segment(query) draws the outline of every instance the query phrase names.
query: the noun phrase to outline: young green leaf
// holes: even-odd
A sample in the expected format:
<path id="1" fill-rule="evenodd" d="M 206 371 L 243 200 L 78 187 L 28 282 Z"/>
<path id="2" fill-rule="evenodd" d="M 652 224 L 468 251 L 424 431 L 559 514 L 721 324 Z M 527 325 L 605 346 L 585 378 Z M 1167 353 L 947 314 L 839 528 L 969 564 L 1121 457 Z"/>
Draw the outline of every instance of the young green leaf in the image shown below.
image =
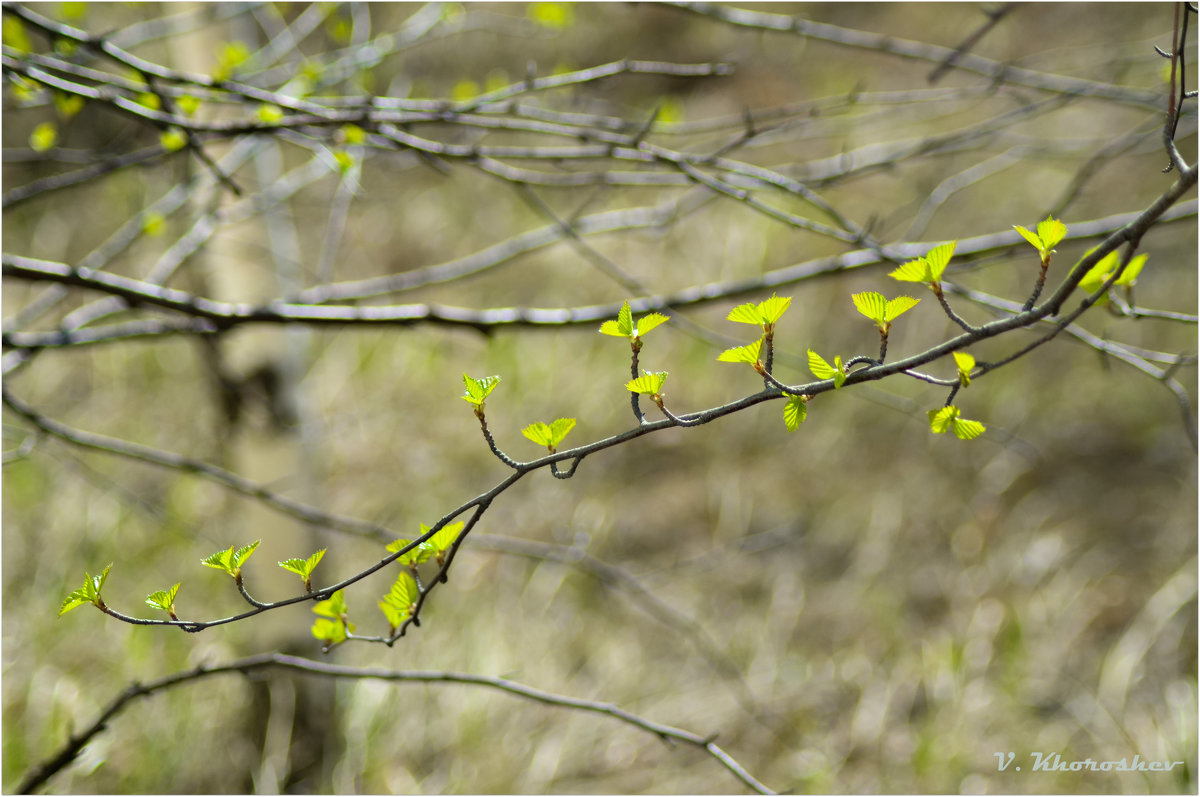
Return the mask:
<path id="1" fill-rule="evenodd" d="M 808 349 L 808 358 L 810 371 L 819 379 L 827 379 L 832 378 L 836 389 L 841 387 L 845 383 L 846 375 L 840 356 L 836 356 L 832 366 L 813 350 Z"/>
<path id="2" fill-rule="evenodd" d="M 599 331 L 604 334 L 619 337 L 633 337 L 633 332 L 632 315 L 629 303 L 626 300 L 619 311 L 616 321 L 608 320 L 603 323 Z"/>
<path id="3" fill-rule="evenodd" d="M 85 577 L 83 585 L 69 594 L 60 607 L 58 614 L 60 616 L 77 607 L 89 603 L 95 605 L 99 608 L 104 608 L 104 603 L 100 595 L 103 585 L 112 566 L 111 562 L 100 574 L 93 576 L 85 571 Z"/>
<path id="4" fill-rule="evenodd" d="M 202 564 L 221 570 L 236 578 L 240 575 L 240 568 L 253 553 L 262 541 L 257 539 L 254 543 L 238 548 L 231 547 L 224 551 L 219 551 L 202 560 Z"/>
<path id="5" fill-rule="evenodd" d="M 976 362 L 974 357 L 970 353 L 959 351 L 954 351 L 953 357 L 957 367 L 960 381 L 963 387 L 969 386 L 970 382 L 970 373 L 975 366 Z"/>
<path id="6" fill-rule="evenodd" d="M 548 425 L 541 422 L 534 423 L 522 430 L 522 434 L 533 442 L 547 447 L 553 454 L 557 446 L 576 424 L 576 418 L 560 418 Z"/>
<path id="7" fill-rule="evenodd" d="M 953 422 L 953 430 L 955 435 L 962 440 L 971 440 L 981 435 L 986 431 L 986 427 L 980 422 L 956 417 Z"/>
<path id="8" fill-rule="evenodd" d="M 1036 233 L 1021 226 L 1014 225 L 1014 229 L 1038 251 L 1044 261 L 1048 261 L 1049 255 L 1054 246 L 1066 236 L 1068 229 L 1064 223 L 1049 216 L 1043 221 L 1038 223 Z"/>
<path id="9" fill-rule="evenodd" d="M 307 559 L 293 558 L 278 562 L 279 566 L 297 574 L 303 579 L 306 590 L 311 591 L 311 574 L 326 552 L 326 549 L 320 549 Z"/>
<path id="10" fill-rule="evenodd" d="M 1056 245 L 1066 236 L 1068 229 L 1064 223 L 1060 220 L 1054 219 L 1048 215 L 1046 220 L 1038 223 L 1037 228 L 1037 234 L 1045 249 L 1050 250 Z"/>
<path id="11" fill-rule="evenodd" d="M 633 334 L 636 338 L 644 335 L 651 330 L 669 320 L 669 316 L 664 315 L 656 312 L 652 312 L 642 317 L 634 328 Z"/>
<path id="12" fill-rule="evenodd" d="M 599 330 L 602 334 L 618 337 L 627 337 L 632 341 L 647 333 L 654 328 L 669 320 L 669 316 L 655 312 L 649 313 L 641 318 L 635 326 L 633 322 L 631 310 L 627 300 L 622 306 L 616 320 L 608 320 L 603 323 Z"/>
<path id="13" fill-rule="evenodd" d="M 783 417 L 788 433 L 793 432 L 798 428 L 799 424 L 804 422 L 806 418 L 806 398 L 803 396 L 794 396 L 789 394 L 783 410 Z"/>
<path id="14" fill-rule="evenodd" d="M 412 613 L 420 596 L 419 589 L 413 576 L 406 571 L 402 571 L 399 575 L 389 591 L 378 604 L 388 621 L 389 625 L 393 631 L 401 625 Z"/>
<path id="15" fill-rule="evenodd" d="M 759 303 L 747 303 L 733 308 L 727 316 L 727 320 L 735 322 L 759 325 L 765 328 L 777 322 L 790 306 L 791 297 L 780 297 L 773 295 L 769 298 Z"/>
<path id="16" fill-rule="evenodd" d="M 1099 290 L 1110 277 L 1119 267 L 1121 260 L 1119 251 L 1113 251 L 1103 258 L 1087 272 L 1079 284 L 1081 289 L 1089 293 L 1093 293 Z M 1128 286 L 1133 285 L 1145 264 L 1148 255 L 1144 254 L 1133 257 L 1120 276 L 1113 284 L 1118 286 Z M 1107 301 L 1107 296 L 1101 298 L 1102 303 Z"/>
<path id="17" fill-rule="evenodd" d="M 635 393 L 654 396 L 660 393 L 668 375 L 668 372 L 651 372 L 643 371 L 643 375 L 626 383 L 626 388 L 630 391 Z"/>
<path id="18" fill-rule="evenodd" d="M 916 306 L 921 300 L 908 296 L 899 296 L 887 301 L 884 318 L 887 323 L 890 323 L 904 313 Z"/>
<path id="19" fill-rule="evenodd" d="M 348 607 L 344 599 L 343 590 L 338 590 L 328 599 L 321 601 L 314 607 L 313 612 L 319 616 L 314 622 L 311 630 L 314 637 L 323 642 L 323 646 L 326 650 L 345 641 L 350 633 L 354 631 L 356 626 L 348 620 Z"/>
<path id="20" fill-rule="evenodd" d="M 753 364 L 758 363 L 763 342 L 763 338 L 760 338 L 752 343 L 744 346 L 727 349 L 718 356 L 717 360 L 722 362 L 745 363 Z"/>
<path id="21" fill-rule="evenodd" d="M 318 602 L 313 609 L 314 613 L 320 616 L 332 619 L 345 621 L 348 613 L 348 606 L 344 597 L 344 590 L 338 590 L 331 595 L 328 599 Z M 350 630 L 353 631 L 355 627 L 351 624 L 347 623 Z"/>
<path id="22" fill-rule="evenodd" d="M 174 602 L 181 584 L 177 582 L 173 587 L 168 590 L 159 590 L 147 596 L 146 603 L 150 606 L 167 612 L 172 619 L 177 619 L 174 609 Z"/>
<path id="23" fill-rule="evenodd" d="M 435 551 L 425 542 L 403 554 L 397 561 L 406 566 L 413 567 L 426 561 L 434 555 Z M 399 551 L 410 545 L 412 541 L 408 539 L 398 539 L 386 546 L 387 550 L 392 553 Z M 428 528 L 423 526 L 423 530 L 427 532 Z"/>
<path id="24" fill-rule="evenodd" d="M 957 241 L 951 241 L 931 249 L 924 257 L 909 261 L 890 273 L 889 276 L 900 281 L 920 282 L 932 285 L 940 281 L 943 273 L 953 255 Z"/>
<path id="25" fill-rule="evenodd" d="M 851 295 L 852 300 L 859 312 L 874 322 L 882 329 L 886 323 L 885 317 L 887 308 L 887 301 L 882 294 L 875 292 L 863 292 Z"/>
<path id="26" fill-rule="evenodd" d="M 479 379 L 475 379 L 464 373 L 463 378 L 466 389 L 466 393 L 462 399 L 482 410 L 486 399 L 495 388 L 500 380 L 499 376 L 490 376 Z"/>
<path id="27" fill-rule="evenodd" d="M 964 440 L 974 439 L 986 431 L 986 427 L 980 422 L 961 418 L 959 408 L 953 405 L 949 405 L 938 409 L 928 411 L 931 430 L 937 434 L 941 434 L 952 429 L 958 438 Z"/>
<path id="28" fill-rule="evenodd" d="M 452 547 L 464 527 L 464 523 L 460 521 L 445 526 L 436 533 L 424 544 L 436 554 L 439 566 L 444 563 L 444 553 Z M 420 525 L 422 536 L 430 530 L 429 526 L 422 524 Z"/>

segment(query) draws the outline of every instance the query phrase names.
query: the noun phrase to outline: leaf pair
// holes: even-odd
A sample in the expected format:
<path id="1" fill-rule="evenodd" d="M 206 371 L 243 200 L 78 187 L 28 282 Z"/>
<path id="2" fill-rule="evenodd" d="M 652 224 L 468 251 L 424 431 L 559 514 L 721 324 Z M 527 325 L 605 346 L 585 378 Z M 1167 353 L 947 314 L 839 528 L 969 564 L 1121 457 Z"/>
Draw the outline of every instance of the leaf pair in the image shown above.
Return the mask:
<path id="1" fill-rule="evenodd" d="M 1043 262 L 1047 262 L 1054 246 L 1066 236 L 1068 228 L 1061 220 L 1053 219 L 1049 214 L 1045 220 L 1037 224 L 1037 232 L 1035 233 L 1021 226 L 1014 225 L 1014 227 L 1022 237 L 1038 250 Z"/>
<path id="2" fill-rule="evenodd" d="M 770 298 L 758 303 L 746 303 L 733 308 L 727 315 L 727 320 L 734 322 L 761 325 L 766 333 L 777 322 L 790 306 L 791 297 L 779 297 L 773 294 Z"/>
<path id="3" fill-rule="evenodd" d="M 626 383 L 626 388 L 631 392 L 650 396 L 654 398 L 659 397 L 669 372 L 653 372 L 643 371 L 643 375 Z"/>
<path id="4" fill-rule="evenodd" d="M 251 544 L 238 548 L 232 546 L 227 550 L 217 552 L 202 560 L 202 564 L 225 572 L 236 579 L 241 577 L 241 567 L 254 552 L 262 540 L 257 540 Z"/>
<path id="5" fill-rule="evenodd" d="M 1080 288 L 1089 293 L 1094 293 L 1102 288 L 1104 284 L 1120 266 L 1120 253 L 1115 250 L 1103 258 L 1085 274 L 1079 284 Z M 1142 254 L 1132 258 L 1120 276 L 1114 281 L 1113 286 L 1132 286 L 1139 275 L 1146 262 L 1148 255 Z M 1100 299 L 1102 303 L 1107 301 L 1107 295 Z"/>
<path id="6" fill-rule="evenodd" d="M 968 420 L 960 417 L 960 409 L 952 404 L 939 409 L 928 411 L 931 430 L 937 434 L 942 434 L 952 429 L 958 439 L 967 440 L 974 439 L 986 431 L 986 427 L 978 421 Z"/>
<path id="7" fill-rule="evenodd" d="M 378 602 L 378 606 L 385 616 L 393 633 L 404 621 L 410 617 L 420 596 L 419 588 L 414 577 L 406 570 L 399 573 L 389 592 Z"/>
<path id="8" fill-rule="evenodd" d="M 444 564 L 444 555 L 454 544 L 465 524 L 461 522 L 446 525 L 430 538 L 400 557 L 397 561 L 407 566 L 414 567 L 436 556 L 439 565 Z M 411 544 L 411 540 L 405 539 L 399 539 L 385 546 L 387 550 L 393 553 L 401 550 Z M 423 536 L 430 531 L 431 527 L 421 523 L 419 536 Z"/>
<path id="9" fill-rule="evenodd" d="M 936 247 L 928 252 L 925 256 L 905 263 L 898 268 L 890 272 L 889 276 L 899 281 L 919 282 L 924 283 L 932 287 L 940 283 L 941 277 L 952 257 L 957 241 L 952 241 Z"/>
<path id="10" fill-rule="evenodd" d="M 640 337 L 656 327 L 669 320 L 669 317 L 656 312 L 652 312 L 644 316 L 635 325 L 633 322 L 631 309 L 627 300 L 622 306 L 616 320 L 606 320 L 598 330 L 603 334 L 611 336 L 628 338 L 632 343 L 636 342 Z"/>
<path id="11" fill-rule="evenodd" d="M 112 565 L 110 563 L 100 574 L 93 576 L 85 571 L 85 578 L 82 586 L 69 594 L 62 604 L 58 613 L 60 617 L 67 612 L 81 605 L 92 604 L 103 610 L 104 604 L 100 594 Z"/>
<path id="12" fill-rule="evenodd" d="M 306 591 L 311 592 L 312 588 L 311 579 L 311 574 L 326 553 L 326 549 L 321 549 L 307 559 L 291 558 L 278 563 L 280 567 L 298 575 L 303 579 Z"/>
<path id="13" fill-rule="evenodd" d="M 556 448 L 576 424 L 576 418 L 560 418 L 549 424 L 539 422 L 533 423 L 522 430 L 523 435 L 536 444 L 546 446 L 550 453 L 556 453 Z"/>
<path id="14" fill-rule="evenodd" d="M 313 612 L 320 617 L 314 621 L 311 631 L 313 636 L 324 643 L 323 646 L 326 650 L 345 641 L 350 633 L 355 630 L 356 626 L 348 620 L 348 606 L 345 601 L 343 590 L 338 590 L 328 599 L 321 601 L 314 607 Z"/>
<path id="15" fill-rule="evenodd" d="M 500 380 L 500 376 L 490 376 L 479 379 L 475 379 L 464 373 L 463 378 L 466 389 L 466 394 L 460 398 L 477 407 L 477 414 L 482 413 L 485 400 L 495 388 Z"/>
<path id="16" fill-rule="evenodd" d="M 874 322 L 882 333 L 887 333 L 893 321 L 902 314 L 917 305 L 920 300 L 909 296 L 899 296 L 888 301 L 882 294 L 875 292 L 863 292 L 852 295 L 852 299 L 859 312 Z"/>

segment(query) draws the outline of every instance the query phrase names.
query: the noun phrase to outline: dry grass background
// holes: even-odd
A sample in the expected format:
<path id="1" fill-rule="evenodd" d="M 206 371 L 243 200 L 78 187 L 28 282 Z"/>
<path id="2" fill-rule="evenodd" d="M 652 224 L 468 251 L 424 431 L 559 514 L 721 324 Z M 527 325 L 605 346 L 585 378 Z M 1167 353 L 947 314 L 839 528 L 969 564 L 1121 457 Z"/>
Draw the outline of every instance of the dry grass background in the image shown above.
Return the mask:
<path id="1" fill-rule="evenodd" d="M 563 694 L 613 703 L 650 719 L 709 734 L 768 786 L 799 792 L 1196 792 L 1196 469 L 1174 399 L 1150 379 L 1064 339 L 974 384 L 958 402 L 993 432 L 972 444 L 929 435 L 924 411 L 944 401 L 943 390 L 892 381 L 814 400 L 802 429 L 787 436 L 774 402 L 696 429 L 662 432 L 586 459 L 569 482 L 534 473 L 498 499 L 430 607 L 396 648 L 346 644 L 328 656 L 337 663 L 494 674 Z M 401 537 L 495 484 L 507 471 L 486 449 L 461 394 L 461 373 L 502 375 L 487 414 L 500 446 L 520 459 L 534 455 L 520 427 L 567 414 L 581 419 L 569 441 L 586 442 L 629 428 L 626 348 L 592 330 L 474 332 L 416 329 L 243 329 L 229 336 L 228 357 L 243 372 L 262 358 L 295 357 L 303 431 L 280 436 L 259 413 L 225 439 L 198 344 L 184 339 L 46 352 L 8 386 L 50 416 L 79 427 L 222 463 L 320 507 L 386 524 Z M 4 782 L 6 790 L 130 682 L 274 648 L 318 657 L 305 606 L 192 635 L 125 626 L 83 609 L 54 621 L 58 604 L 83 573 L 116 562 L 104 595 L 111 605 L 135 612 L 146 593 L 182 580 L 182 616 L 222 616 L 240 604 L 226 577 L 197 563 L 214 550 L 262 537 L 248 582 L 265 599 L 293 593 L 273 562 L 330 546 L 320 577 L 341 579 L 382 555 L 377 545 L 306 529 L 201 480 L 45 440 L 4 470 Z M 614 722 L 475 688 L 227 678 L 174 690 L 129 708 L 49 787 L 56 792 L 242 791 L 524 793 L 737 793 L 742 786 L 710 758 Z M 579 67 L 626 57 L 735 62 L 737 75 L 719 80 L 618 79 L 548 97 L 557 106 L 644 117 L 666 96 L 688 121 L 848 93 L 922 87 L 930 65 L 726 26 L 666 7 L 575 5 L 575 26 L 554 35 L 526 25 L 523 6 L 467 7 L 487 24 L 387 60 L 372 76 L 377 88 L 437 97 L 496 68 L 516 80 L 528 60 Z M 853 219 L 879 218 L 881 240 L 900 240 L 924 199 L 940 181 L 1019 142 L 1066 141 L 1071 153 L 1035 152 L 943 205 L 920 240 L 945 240 L 1032 224 L 1101 145 L 1152 118 L 1146 110 L 1081 100 L 968 150 L 924 157 L 826 186 L 823 195 Z M 441 263 L 545 222 L 500 181 L 457 166 L 451 178 L 381 155 L 364 170 L 337 262 L 338 280 Z M 654 292 L 749 275 L 841 250 L 838 246 L 717 199 L 667 228 L 589 240 Z M 1167 5 L 1044 5 L 1022 7 L 979 45 L 981 55 L 1135 87 L 1161 85 L 1150 44 L 1170 41 Z M 175 165 L 121 174 L 5 212 L 5 251 L 72 262 L 182 174 Z M 1019 91 L 952 106 L 839 107 L 742 154 L 757 164 L 805 163 L 871 143 L 930 135 L 1016 107 Z M 466 306 L 564 306 L 621 301 L 627 293 L 560 243 L 482 276 L 400 297 Z M 853 316 L 851 291 L 895 291 L 880 269 L 783 289 L 795 300 L 778 333 L 780 379 L 804 380 L 803 350 L 871 352 L 876 334 Z M 722 346 L 668 326 L 648 337 L 642 365 L 671 371 L 668 400 L 677 413 L 725 402 L 758 389 L 751 375 L 713 361 Z M 974 5 L 838 4 L 766 9 L 953 47 L 983 18 Z M 1064 215 L 1067 223 L 1142 208 L 1169 183 L 1153 139 L 1109 161 Z M 243 300 L 271 297 L 276 274 L 265 220 L 224 227 L 194 267 Z M 680 628 L 657 621 L 641 598 L 572 565 L 493 551 L 497 535 L 572 547 L 626 571 L 660 601 L 694 620 L 741 677 L 729 677 Z M 1195 313 L 1195 220 L 1151 232 L 1140 303 Z M 308 280 L 337 182 L 332 175 L 298 193 L 285 211 Z M 1194 326 L 1122 321 L 1095 312 L 1085 327 L 1148 348 L 1195 353 Z M 1073 759 L 1185 761 L 1170 774 L 1030 773 L 1033 750 Z M 1028 292 L 1034 259 L 1022 253 L 955 276 L 964 284 L 1018 300 Z M 558 212 L 656 203 L 676 193 L 650 190 L 544 192 Z M 952 331 L 930 299 L 898 325 L 891 356 L 924 348 Z M 169 63 L 237 33 L 223 23 L 146 53 Z M 381 625 L 374 604 L 391 579 L 382 573 L 346 596 L 362 630 Z M 169 9 L 134 5 L 91 8 L 88 26 L 125 23 Z M 174 238 L 141 241 L 113 270 L 137 276 Z M 685 311 L 690 321 L 726 336 L 742 332 L 722 319 L 731 302 Z M 371 6 L 376 31 L 400 24 L 412 6 Z M 5 282 L 6 319 L 41 289 Z M 28 116 L 9 109 L 4 147 L 21 147 Z M 5 412 L 5 448 L 17 447 L 29 429 Z M 273 180 L 268 163 L 238 174 L 250 187 Z M 5 164 L 6 188 L 28 180 L 33 166 Z M 1086 246 L 1063 245 L 1052 281 Z M 998 772 L 995 753 L 1010 751 L 1024 770 Z M 81 121 L 111 132 L 117 122 L 98 113 Z M 285 147 L 281 171 L 310 157 Z M 977 78 L 952 73 L 943 86 L 976 86 Z M 1186 122 L 1185 155 L 1195 158 L 1194 123 Z M 1179 373 L 1195 398 L 1195 369 Z"/>

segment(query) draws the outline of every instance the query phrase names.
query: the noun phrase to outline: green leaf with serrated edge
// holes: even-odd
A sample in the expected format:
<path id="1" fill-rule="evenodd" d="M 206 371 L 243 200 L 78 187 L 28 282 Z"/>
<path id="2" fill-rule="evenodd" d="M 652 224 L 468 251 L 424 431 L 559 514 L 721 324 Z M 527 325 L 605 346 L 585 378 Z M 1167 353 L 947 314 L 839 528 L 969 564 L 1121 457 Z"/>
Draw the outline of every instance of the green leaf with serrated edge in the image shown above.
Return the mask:
<path id="1" fill-rule="evenodd" d="M 842 366 L 840 356 L 836 356 L 832 366 L 813 350 L 808 349 L 808 358 L 810 371 L 819 379 L 826 379 L 833 378 L 836 390 L 845 383 L 846 375 Z"/>
<path id="2" fill-rule="evenodd" d="M 278 562 L 279 567 L 304 577 L 308 575 L 305 570 L 306 562 L 303 558 L 292 558 Z"/>
<path id="3" fill-rule="evenodd" d="M 426 542 L 421 544 L 402 555 L 397 561 L 406 566 L 418 565 L 426 561 L 434 555 L 434 551 Z M 411 544 L 412 540 L 404 539 L 399 539 L 385 546 L 388 551 L 394 553 L 403 549 Z M 424 527 L 425 532 L 429 529 Z"/>
<path id="4" fill-rule="evenodd" d="M 1040 238 L 1033 232 L 1019 225 L 1014 225 L 1014 229 L 1016 229 L 1020 235 L 1041 253 L 1046 250 Z"/>
<path id="5" fill-rule="evenodd" d="M 544 446 L 550 446 L 550 428 L 547 424 L 540 422 L 536 422 L 526 427 L 522 430 L 522 434 L 527 438 L 536 444 Z"/>
<path id="6" fill-rule="evenodd" d="M 100 593 L 111 569 L 112 565 L 110 562 L 110 565 L 106 566 L 102 572 L 96 576 L 92 577 L 93 590 L 98 597 Z"/>
<path id="7" fill-rule="evenodd" d="M 733 308 L 727 315 L 726 319 L 733 322 L 760 325 L 763 323 L 759 305 L 755 303 L 746 303 Z"/>
<path id="8" fill-rule="evenodd" d="M 723 362 L 746 363 L 753 364 L 759 361 L 763 339 L 761 338 L 754 342 L 745 346 L 737 347 L 729 349 L 723 352 L 718 356 L 717 360 Z"/>
<path id="9" fill-rule="evenodd" d="M 810 371 L 819 379 L 827 379 L 832 377 L 836 372 L 835 368 L 826 361 L 812 349 L 808 349 L 807 352 Z"/>
<path id="10" fill-rule="evenodd" d="M 778 321 L 790 306 L 791 301 L 791 297 L 780 297 L 773 295 L 759 304 L 759 310 L 764 324 L 773 324 Z"/>
<path id="11" fill-rule="evenodd" d="M 234 555 L 234 560 L 235 568 L 239 569 L 254 552 L 261 542 L 261 539 L 237 549 Z"/>
<path id="12" fill-rule="evenodd" d="M 464 523 L 460 521 L 445 526 L 425 543 L 435 552 L 440 552 L 448 550 L 455 542 L 464 526 Z M 421 524 L 422 535 L 428 532 L 430 527 Z"/>
<path id="13" fill-rule="evenodd" d="M 884 316 L 884 320 L 889 323 L 893 321 L 901 315 L 919 304 L 920 300 L 909 296 L 899 296 L 887 301 Z"/>
<path id="14" fill-rule="evenodd" d="M 416 604 L 420 596 L 419 590 L 415 580 L 411 574 L 406 571 L 401 571 L 384 600 L 407 611 Z"/>
<path id="15" fill-rule="evenodd" d="M 930 422 L 930 427 L 932 432 L 938 434 L 944 433 L 950 429 L 959 412 L 958 408 L 952 404 L 935 410 L 931 410 L 927 412 Z"/>
<path id="16" fill-rule="evenodd" d="M 551 446 L 558 446 L 565 437 L 575 426 L 577 422 L 575 418 L 558 418 L 550 424 L 551 440 Z"/>
<path id="17" fill-rule="evenodd" d="M 804 422 L 806 418 L 806 403 L 801 396 L 793 396 L 789 395 L 783 410 L 783 417 L 786 426 L 789 433 L 794 431 L 798 428 L 799 424 Z"/>
<path id="18" fill-rule="evenodd" d="M 1050 250 L 1066 236 L 1068 229 L 1064 223 L 1048 215 L 1046 220 L 1038 223 L 1037 228 L 1037 235 L 1041 242 L 1044 250 Z"/>
<path id="19" fill-rule="evenodd" d="M 165 591 L 162 590 L 154 592 L 147 596 L 146 603 L 152 607 L 160 609 L 164 611 L 171 612 L 173 609 L 175 599 L 181 584 L 177 582 L 173 587 Z"/>
<path id="20" fill-rule="evenodd" d="M 953 421 L 953 431 L 958 438 L 964 440 L 971 440 L 981 435 L 986 431 L 986 427 L 981 423 L 977 421 L 964 419 L 956 417 Z"/>
<path id="21" fill-rule="evenodd" d="M 923 257 L 906 262 L 888 274 L 891 277 L 899 281 L 930 283 L 934 281 L 928 262 Z"/>
<path id="22" fill-rule="evenodd" d="M 960 381 L 964 387 L 969 386 L 970 382 L 970 373 L 975 366 L 976 362 L 975 358 L 970 354 L 966 352 L 956 351 L 953 355 L 959 374 Z"/>
<path id="23" fill-rule="evenodd" d="M 479 379 L 475 379 L 464 373 L 463 377 L 466 393 L 462 399 L 476 406 L 482 407 L 486 399 L 495 388 L 500 380 L 499 376 L 490 376 Z"/>
<path id="24" fill-rule="evenodd" d="M 649 372 L 643 371 L 643 375 L 626 383 L 626 387 L 629 391 L 640 394 L 653 395 L 661 392 L 662 387 L 668 375 L 668 372 Z"/>
<path id="25" fill-rule="evenodd" d="M 639 337 L 644 335 L 654 328 L 668 321 L 670 317 L 656 312 L 652 312 L 641 318 L 637 324 L 633 331 L 633 335 Z"/>
<path id="26" fill-rule="evenodd" d="M 67 596 L 60 607 L 58 614 L 59 617 L 77 607 L 93 603 L 93 600 L 83 593 L 83 590 L 75 590 Z"/>
<path id="27" fill-rule="evenodd" d="M 326 549 L 321 549 L 307 559 L 293 558 L 278 563 L 280 567 L 295 573 L 306 579 L 309 577 L 326 552 Z"/>
<path id="28" fill-rule="evenodd" d="M 938 246 L 928 252 L 924 258 L 929 267 L 932 279 L 931 281 L 936 282 L 940 280 L 945 269 L 952 258 L 957 241 L 952 241 Z"/>
<path id="29" fill-rule="evenodd" d="M 202 564 L 228 573 L 233 575 L 233 566 L 232 562 L 234 554 L 234 548 L 232 547 L 227 550 L 217 552 L 209 556 L 202 560 Z"/>
<path id="30" fill-rule="evenodd" d="M 860 313 L 882 327 L 886 322 L 887 301 L 882 294 L 875 292 L 861 292 L 851 296 L 853 302 Z"/>

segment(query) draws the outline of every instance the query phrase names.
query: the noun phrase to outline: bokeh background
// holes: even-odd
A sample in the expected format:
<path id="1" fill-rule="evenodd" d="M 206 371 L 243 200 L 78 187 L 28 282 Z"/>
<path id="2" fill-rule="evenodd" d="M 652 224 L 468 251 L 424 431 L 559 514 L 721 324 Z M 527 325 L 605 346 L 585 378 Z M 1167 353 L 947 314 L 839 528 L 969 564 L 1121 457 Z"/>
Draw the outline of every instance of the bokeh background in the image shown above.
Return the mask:
<path id="1" fill-rule="evenodd" d="M 698 428 L 660 432 L 587 458 L 567 482 L 538 471 L 496 499 L 414 628 L 394 647 L 347 643 L 326 656 L 335 663 L 496 675 L 708 735 L 771 788 L 800 792 L 1196 793 L 1196 457 L 1175 396 L 1149 376 L 1065 336 L 960 392 L 956 403 L 990 430 L 972 443 L 930 434 L 925 413 L 945 401 L 945 389 L 894 379 L 818 398 L 798 432 L 787 434 L 775 401 Z M 1167 60 L 1174 8 L 1166 4 L 1037 4 L 1013 8 L 972 50 L 1000 63 L 1127 88 L 1129 101 L 1061 95 L 953 69 L 931 85 L 932 62 L 725 23 L 678 8 L 637 4 L 213 5 L 60 3 L 30 7 L 90 31 L 127 31 L 132 52 L 174 68 L 211 73 L 230 41 L 255 51 L 291 30 L 299 41 L 244 77 L 275 89 L 308 64 L 379 45 L 376 61 L 349 69 L 323 92 L 457 99 L 524 78 L 631 58 L 733 64 L 732 76 L 700 78 L 624 75 L 522 98 L 529 106 L 643 123 L 659 110 L 647 140 L 687 152 L 713 152 L 737 140 L 748 108 L 763 132 L 728 155 L 800 178 L 884 243 L 949 240 L 1031 226 L 1052 211 L 1070 225 L 1143 208 L 1170 185 L 1160 138 Z M 537 455 L 519 429 L 537 420 L 578 417 L 568 443 L 592 441 L 630 428 L 627 348 L 589 325 L 479 332 L 422 325 L 392 328 L 242 327 L 222 337 L 216 355 L 228 375 L 281 374 L 284 409 L 252 391 L 232 424 L 214 385 L 214 349 L 186 336 L 45 351 L 6 373 L 5 387 L 52 419 L 221 465 L 317 507 L 379 523 L 406 537 L 501 480 L 508 470 L 488 452 L 462 394 L 462 373 L 503 377 L 486 410 L 499 445 L 519 460 Z M 3 787 L 8 790 L 131 682 L 273 649 L 320 658 L 306 604 L 196 634 L 123 625 L 85 607 L 55 620 L 59 604 L 84 574 L 114 563 L 104 596 L 115 609 L 152 617 L 144 595 L 179 581 L 181 617 L 220 617 L 244 606 L 227 577 L 198 563 L 214 551 L 262 538 L 246 582 L 264 600 L 294 595 L 297 583 L 273 563 L 328 547 L 317 583 L 348 577 L 384 554 L 378 543 L 303 525 L 197 477 L 42 438 L 6 407 L 3 507 Z M 48 785 L 52 792 L 740 793 L 744 787 L 708 756 L 615 722 L 472 687 L 266 676 L 211 679 L 132 704 Z M 215 158 L 239 156 L 244 199 L 213 185 L 205 166 L 181 153 L 5 207 L 4 251 L 74 264 L 179 184 L 190 195 L 107 264 L 113 272 L 142 279 L 207 218 L 215 223 L 170 284 L 216 298 L 256 303 L 320 284 L 417 270 L 468 255 L 551 222 L 510 183 L 454 160 L 442 171 L 406 152 L 352 151 L 361 163 L 345 176 L 329 166 L 336 143 L 258 136 L 207 144 Z M 664 224 L 585 238 L 650 295 L 758 275 L 853 248 L 689 185 L 534 189 L 559 218 L 675 203 Z M 381 297 L 368 303 L 436 302 L 465 307 L 567 307 L 624 301 L 631 290 L 562 241 L 470 277 Z M 713 406 L 759 390 L 759 379 L 714 357 L 747 337 L 724 313 L 758 294 L 688 307 L 647 339 L 642 365 L 669 372 L 668 403 L 677 413 Z M 28 136 L 56 112 L 47 96 L 18 95 L 8 81 L 4 111 L 4 191 L 79 166 L 70 158 L 154 144 L 159 131 L 91 103 L 60 127 L 58 147 L 33 155 Z M 779 288 L 794 300 L 777 333 L 777 376 L 805 382 L 804 351 L 872 354 L 878 336 L 849 303 L 853 291 L 901 292 L 881 265 Z M 983 4 L 766 4 L 760 11 L 954 48 L 999 8 Z M 1196 314 L 1196 207 L 1148 233 L 1137 302 L 1146 307 Z M 951 268 L 955 283 L 1021 302 L 1031 289 L 1037 260 L 1031 249 L 1003 249 Z M 1097 309 L 1080 326 L 1140 351 L 1195 355 L 1196 324 L 1119 318 Z M 918 352 L 955 332 L 929 295 L 892 334 L 891 357 Z M 1030 772 L 1032 751 L 1066 759 L 1183 761 L 1169 773 Z M 382 572 L 346 593 L 363 633 L 387 630 L 374 605 L 395 574 Z M 545 143 L 533 135 L 447 126 L 419 133 L 458 142 Z M 4 280 L 6 332 L 48 286 Z M 73 292 L 23 329 L 53 329 L 97 296 Z M 975 352 L 982 361 L 1013 351 L 1035 334 L 1018 331 Z M 828 222 L 796 196 L 764 194 L 777 208 Z M 1193 102 L 1178 132 L 1184 157 L 1197 157 Z M 1060 245 L 1050 284 L 1093 242 Z M 1194 360 L 1173 373 L 1195 401 Z M 951 297 L 972 322 L 992 318 L 988 309 Z M 254 199 L 283 185 L 296 190 L 263 208 Z"/>

